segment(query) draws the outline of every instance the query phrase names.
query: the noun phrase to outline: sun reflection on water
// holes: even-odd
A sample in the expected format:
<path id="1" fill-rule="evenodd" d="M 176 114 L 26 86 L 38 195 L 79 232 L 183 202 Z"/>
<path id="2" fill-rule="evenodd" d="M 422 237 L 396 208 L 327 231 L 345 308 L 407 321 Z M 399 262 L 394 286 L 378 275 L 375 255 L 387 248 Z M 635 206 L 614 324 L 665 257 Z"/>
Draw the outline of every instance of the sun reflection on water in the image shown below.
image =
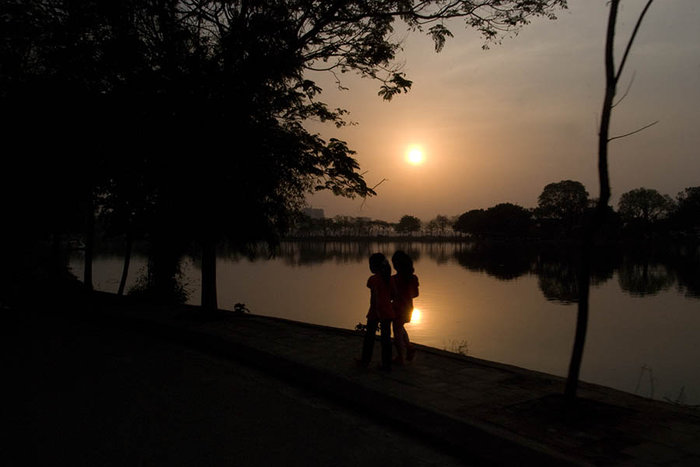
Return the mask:
<path id="1" fill-rule="evenodd" d="M 419 325 L 421 322 L 422 314 L 420 309 L 414 307 L 412 312 L 410 324 L 415 325 Z"/>

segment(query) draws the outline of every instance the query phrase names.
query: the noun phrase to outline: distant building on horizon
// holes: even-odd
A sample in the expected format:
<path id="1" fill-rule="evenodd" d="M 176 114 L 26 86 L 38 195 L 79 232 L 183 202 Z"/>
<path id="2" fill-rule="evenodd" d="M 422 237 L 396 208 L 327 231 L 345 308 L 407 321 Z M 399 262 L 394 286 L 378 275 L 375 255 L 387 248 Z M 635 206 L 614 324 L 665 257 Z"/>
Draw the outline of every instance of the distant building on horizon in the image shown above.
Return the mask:
<path id="1" fill-rule="evenodd" d="M 304 208 L 302 211 L 303 214 L 313 219 L 323 219 L 325 218 L 324 211 L 323 209 L 319 208 Z"/>

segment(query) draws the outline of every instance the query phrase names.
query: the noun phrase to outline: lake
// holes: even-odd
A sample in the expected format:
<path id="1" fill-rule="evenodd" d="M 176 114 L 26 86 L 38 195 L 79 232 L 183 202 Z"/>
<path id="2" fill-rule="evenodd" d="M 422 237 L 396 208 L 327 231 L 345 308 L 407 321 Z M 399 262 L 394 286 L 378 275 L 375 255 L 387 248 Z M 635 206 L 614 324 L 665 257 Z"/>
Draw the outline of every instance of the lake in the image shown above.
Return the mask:
<path id="1" fill-rule="evenodd" d="M 406 327 L 413 342 L 561 376 L 566 376 L 575 332 L 577 288 L 575 278 L 577 254 L 565 248 L 507 244 L 357 242 L 284 242 L 276 256 L 258 255 L 252 259 L 235 254 L 220 253 L 217 264 L 219 308 L 232 309 L 236 303 L 244 303 L 252 313 L 350 329 L 365 321 L 370 296 L 365 284 L 370 274 L 367 258 L 378 250 L 390 257 L 397 248 L 407 251 L 413 258 L 421 294 L 415 301 L 414 320 Z M 697 345 L 700 326 L 700 250 L 695 246 L 612 248 L 602 251 L 594 260 L 590 305 L 590 318 L 580 379 L 648 397 L 693 405 L 700 404 L 700 350 Z M 120 256 L 98 255 L 94 262 L 94 282 L 96 289 L 116 293 L 123 263 Z M 199 304 L 200 272 L 198 261 L 184 258 L 182 280 L 193 304 Z M 145 269 L 145 257 L 134 256 L 127 289 Z M 82 258 L 74 255 L 70 264 L 78 278 L 82 276 Z"/>

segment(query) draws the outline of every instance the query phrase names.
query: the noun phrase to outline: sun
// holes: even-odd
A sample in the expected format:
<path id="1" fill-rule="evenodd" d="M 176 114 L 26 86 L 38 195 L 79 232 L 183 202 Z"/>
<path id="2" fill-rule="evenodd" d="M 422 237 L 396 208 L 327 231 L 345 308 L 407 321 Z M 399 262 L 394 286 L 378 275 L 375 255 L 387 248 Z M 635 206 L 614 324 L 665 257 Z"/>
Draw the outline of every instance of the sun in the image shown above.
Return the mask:
<path id="1" fill-rule="evenodd" d="M 420 165 L 424 163 L 425 159 L 424 152 L 421 147 L 415 145 L 410 147 L 409 147 L 406 153 L 406 160 L 409 164 L 414 165 Z"/>

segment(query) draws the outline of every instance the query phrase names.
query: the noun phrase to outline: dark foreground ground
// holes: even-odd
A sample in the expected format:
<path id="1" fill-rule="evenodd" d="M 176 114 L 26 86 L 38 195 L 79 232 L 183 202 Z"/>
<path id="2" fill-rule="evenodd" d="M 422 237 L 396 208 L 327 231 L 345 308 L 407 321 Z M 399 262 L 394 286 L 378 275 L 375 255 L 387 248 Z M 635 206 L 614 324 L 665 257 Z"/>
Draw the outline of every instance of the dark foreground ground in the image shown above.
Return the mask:
<path id="1" fill-rule="evenodd" d="M 41 320 L 23 319 L 16 328 L 3 359 L 5 386 L 14 388 L 12 398 L 6 399 L 3 421 L 11 434 L 2 451 L 2 466 L 287 466 L 451 466 L 464 465 L 460 460 L 413 436 L 305 388 L 231 359 L 219 357 L 160 337 L 82 322 L 58 320 L 45 317 Z"/>
<path id="2" fill-rule="evenodd" d="M 3 342 L 3 381 L 11 396 L 6 396 L 2 415 L 7 434 L 2 447 L 2 465 L 231 465 L 242 466 L 295 465 L 413 465 L 700 465 L 700 414 L 697 410 L 649 400 L 599 386 L 582 384 L 576 405 L 566 405 L 561 397 L 564 380 L 556 377 L 422 347 L 415 362 L 387 373 L 358 369 L 352 364 L 362 342 L 356 332 L 261 317 L 224 312 L 205 316 L 195 308 L 147 307 L 101 295 L 85 313 L 56 312 L 7 316 Z"/>

